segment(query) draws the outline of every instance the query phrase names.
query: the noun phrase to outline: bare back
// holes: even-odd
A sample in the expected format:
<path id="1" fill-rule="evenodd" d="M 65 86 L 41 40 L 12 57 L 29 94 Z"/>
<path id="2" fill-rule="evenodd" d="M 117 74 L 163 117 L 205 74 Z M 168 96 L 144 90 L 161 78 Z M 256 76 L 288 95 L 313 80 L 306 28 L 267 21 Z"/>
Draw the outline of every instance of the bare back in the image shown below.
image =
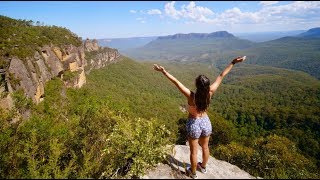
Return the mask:
<path id="1" fill-rule="evenodd" d="M 191 91 L 191 93 L 189 97 L 188 98 L 188 107 L 187 109 L 189 113 L 188 118 L 196 118 L 201 117 L 207 115 L 207 113 L 205 112 L 198 112 L 197 107 L 196 109 L 195 98 L 195 93 Z"/>

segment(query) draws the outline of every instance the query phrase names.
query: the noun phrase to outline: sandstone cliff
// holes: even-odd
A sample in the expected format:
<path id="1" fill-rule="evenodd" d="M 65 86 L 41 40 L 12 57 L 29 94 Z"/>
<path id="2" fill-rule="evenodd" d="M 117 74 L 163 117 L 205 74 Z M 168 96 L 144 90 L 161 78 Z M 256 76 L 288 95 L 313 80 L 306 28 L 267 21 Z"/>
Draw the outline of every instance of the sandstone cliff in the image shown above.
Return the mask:
<path id="1" fill-rule="evenodd" d="M 88 39 L 86 39 L 84 43 L 84 46 L 85 50 L 90 52 L 93 51 L 98 51 L 100 48 L 98 44 L 97 40 L 95 40 L 95 39 L 91 41 Z"/>
<path id="2" fill-rule="evenodd" d="M 73 72 L 77 72 L 79 75 L 72 79 L 65 80 L 65 84 L 69 87 L 80 87 L 86 82 L 85 76 L 81 76 L 84 72 L 84 66 L 86 65 L 86 61 L 84 57 L 84 52 L 83 48 L 79 48 L 72 45 L 60 48 L 55 46 L 50 46 L 48 45 L 38 49 L 39 50 L 35 52 L 33 57 L 29 57 L 25 59 L 20 59 L 16 57 L 11 58 L 9 67 L 6 73 L 13 78 L 6 81 L 10 84 L 12 91 L 22 88 L 27 96 L 31 98 L 33 102 L 38 103 L 42 100 L 44 93 L 44 87 L 45 83 L 55 77 L 63 78 L 64 73 L 68 71 Z M 14 81 L 16 83 L 11 83 Z"/>
<path id="3" fill-rule="evenodd" d="M 90 41 L 91 40 L 86 40 L 84 43 L 84 47 L 86 54 L 86 58 L 88 61 L 88 65 L 86 68 L 86 72 L 88 73 L 93 69 L 98 69 L 106 66 L 111 63 L 115 62 L 116 59 L 120 57 L 120 55 L 117 49 L 114 49 L 106 47 L 99 47 L 96 40 Z"/>
<path id="4" fill-rule="evenodd" d="M 12 99 L 9 94 L 21 88 L 27 97 L 31 98 L 34 103 L 38 103 L 42 101 L 44 97 L 44 91 L 45 83 L 55 77 L 60 78 L 63 80 L 66 87 L 81 88 L 86 82 L 86 69 L 89 73 L 92 68 L 98 69 L 105 66 L 111 62 L 114 62 L 120 55 L 116 49 L 104 48 L 99 47 L 96 40 L 90 41 L 88 38 L 79 48 L 72 45 L 66 45 L 62 47 L 58 47 L 53 45 L 47 45 L 36 50 L 33 57 L 28 57 L 24 59 L 20 59 L 16 57 L 8 58 L 5 61 L 9 61 L 9 65 L 6 69 L 1 69 L 0 73 L 1 77 L 0 92 L 1 95 L 0 100 L 0 107 L 9 109 L 13 106 Z M 87 53 L 89 57 L 85 57 Z"/>

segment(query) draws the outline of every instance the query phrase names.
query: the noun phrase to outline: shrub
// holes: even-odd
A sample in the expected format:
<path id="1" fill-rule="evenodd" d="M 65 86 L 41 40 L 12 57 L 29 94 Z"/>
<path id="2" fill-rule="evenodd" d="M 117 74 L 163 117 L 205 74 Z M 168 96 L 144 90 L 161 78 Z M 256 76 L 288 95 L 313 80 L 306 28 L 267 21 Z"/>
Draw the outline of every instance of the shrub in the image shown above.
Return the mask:
<path id="1" fill-rule="evenodd" d="M 299 153 L 296 147 L 295 143 L 284 137 L 279 136 L 275 135 L 271 135 L 265 138 L 258 138 L 254 140 L 252 147 L 247 147 L 237 143 L 231 143 L 227 145 L 222 145 L 215 149 L 214 154 L 217 158 L 225 160 L 242 168 L 246 171 L 255 176 L 260 176 L 264 178 L 306 178 L 315 178 L 319 177 L 317 170 L 316 165 L 312 162 Z"/>
<path id="2" fill-rule="evenodd" d="M 14 107 L 18 110 L 19 110 L 20 113 L 22 113 L 31 108 L 32 106 L 32 100 L 30 98 L 26 97 L 23 90 L 21 89 L 18 90 L 12 93 L 12 95 L 14 102 Z"/>
<path id="3" fill-rule="evenodd" d="M 63 80 L 66 81 L 70 81 L 74 80 L 75 76 L 76 78 L 78 74 L 77 70 L 76 72 L 72 72 L 69 70 L 68 70 L 64 72 L 63 75 Z"/>
<path id="4" fill-rule="evenodd" d="M 131 119 L 124 117 L 117 117 L 117 122 L 112 133 L 108 136 L 106 148 L 104 150 L 106 154 L 105 155 L 108 160 L 108 164 L 104 176 L 110 178 L 127 177 L 141 177 L 146 169 L 164 160 L 166 152 L 166 147 L 169 143 L 169 137 L 170 133 L 164 125 L 159 123 L 156 119 L 152 119 L 148 120 L 139 118 Z"/>

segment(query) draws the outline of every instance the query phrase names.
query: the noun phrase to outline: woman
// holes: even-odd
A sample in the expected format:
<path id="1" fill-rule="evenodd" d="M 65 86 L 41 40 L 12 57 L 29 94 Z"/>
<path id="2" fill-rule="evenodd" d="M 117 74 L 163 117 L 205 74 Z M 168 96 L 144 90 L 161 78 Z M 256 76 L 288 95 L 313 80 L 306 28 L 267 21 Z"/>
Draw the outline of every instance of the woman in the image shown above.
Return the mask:
<path id="1" fill-rule="evenodd" d="M 241 62 L 245 60 L 246 56 L 242 57 L 238 57 L 233 60 L 217 78 L 214 83 L 210 85 L 210 81 L 207 77 L 203 75 L 199 75 L 196 79 L 195 86 L 196 84 L 196 93 L 192 92 L 174 77 L 165 70 L 164 67 L 154 64 L 154 70 L 161 72 L 172 82 L 173 82 L 180 91 L 183 94 L 187 97 L 188 103 L 188 112 L 189 112 L 187 124 L 186 124 L 188 135 L 188 140 L 190 148 L 190 153 L 191 171 L 188 167 L 188 172 L 192 178 L 197 178 L 196 172 L 197 168 L 203 173 L 206 173 L 206 165 L 210 154 L 208 146 L 210 136 L 212 132 L 212 128 L 210 120 L 206 112 L 210 102 L 211 97 L 216 91 L 223 79 L 229 72 L 236 63 Z M 198 143 L 202 148 L 202 162 L 197 162 L 197 153 Z"/>

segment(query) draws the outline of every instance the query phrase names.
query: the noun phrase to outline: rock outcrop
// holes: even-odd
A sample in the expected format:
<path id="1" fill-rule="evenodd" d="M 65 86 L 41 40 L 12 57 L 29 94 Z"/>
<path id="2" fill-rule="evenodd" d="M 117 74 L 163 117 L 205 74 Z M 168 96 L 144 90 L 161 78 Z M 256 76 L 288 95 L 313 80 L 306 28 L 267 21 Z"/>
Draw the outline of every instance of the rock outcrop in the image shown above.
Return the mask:
<path id="1" fill-rule="evenodd" d="M 85 52 L 86 51 L 90 52 L 93 51 L 98 51 L 100 48 L 98 44 L 97 40 L 93 39 L 95 40 L 91 41 L 88 39 L 86 39 L 84 43 Z"/>
<path id="2" fill-rule="evenodd" d="M 93 69 L 99 69 L 106 66 L 111 63 L 115 62 L 116 59 L 120 57 L 120 54 L 117 49 L 114 49 L 106 47 L 97 47 L 97 42 L 98 41 L 94 40 L 91 42 L 87 40 L 84 43 L 84 48 L 87 55 L 86 57 L 88 61 L 87 72 L 88 73 Z"/>
<path id="3" fill-rule="evenodd" d="M 85 82 L 85 76 L 83 76 L 84 66 L 86 65 L 86 61 L 83 55 L 84 53 L 84 49 L 81 47 L 76 47 L 72 45 L 65 46 L 61 51 L 59 47 L 46 45 L 35 52 L 32 58 L 28 57 L 28 58 L 22 60 L 16 57 L 12 58 L 9 65 L 8 74 L 11 74 L 12 79 L 10 80 L 12 85 L 14 90 L 22 88 L 27 96 L 31 98 L 35 103 L 39 103 L 42 99 L 44 92 L 44 86 L 46 82 L 50 80 L 54 77 L 61 77 L 67 71 L 76 72 L 78 77 L 76 80 L 72 80 L 72 82 L 68 82 L 71 80 L 64 81 L 66 85 L 73 84 L 68 87 L 81 87 Z M 13 81 L 16 83 L 12 83 Z"/>
<path id="4" fill-rule="evenodd" d="M 12 106 L 12 98 L 6 95 L 9 94 L 19 89 L 23 89 L 26 96 L 32 99 L 36 103 L 40 103 L 43 99 L 45 83 L 55 77 L 61 78 L 63 80 L 66 87 L 81 88 L 86 82 L 86 76 L 85 67 L 89 72 L 92 68 L 97 69 L 103 67 L 110 63 L 115 61 L 120 55 L 116 49 L 106 48 L 108 47 L 103 48 L 99 47 L 96 40 L 91 41 L 87 39 L 82 46 L 78 47 L 71 45 L 67 45 L 60 47 L 52 45 L 47 45 L 36 50 L 33 57 L 28 57 L 24 59 L 20 59 L 17 57 L 7 58 L 9 65 L 7 69 L 1 69 L 1 84 L 0 88 L 1 98 L 0 96 L 1 107 L 10 109 Z M 90 57 L 86 57 L 86 53 L 89 53 Z"/>
<path id="5" fill-rule="evenodd" d="M 175 145 L 173 150 L 168 159 L 168 164 L 158 164 L 158 166 L 150 170 L 141 178 L 146 179 L 182 179 L 191 178 L 186 175 L 185 170 L 186 167 L 190 166 L 190 153 L 189 146 L 185 145 Z M 197 171 L 197 175 L 199 179 L 258 179 L 252 176 L 248 173 L 242 170 L 238 167 L 227 162 L 216 159 L 210 155 L 207 165 L 207 174 L 200 173 L 202 172 Z M 198 161 L 201 162 L 202 151 L 200 145 L 198 151 Z"/>
<path id="6" fill-rule="evenodd" d="M 12 96 L 11 98 L 10 94 L 7 94 L 6 96 L 0 99 L 0 108 L 5 109 L 10 109 L 14 106 Z"/>

